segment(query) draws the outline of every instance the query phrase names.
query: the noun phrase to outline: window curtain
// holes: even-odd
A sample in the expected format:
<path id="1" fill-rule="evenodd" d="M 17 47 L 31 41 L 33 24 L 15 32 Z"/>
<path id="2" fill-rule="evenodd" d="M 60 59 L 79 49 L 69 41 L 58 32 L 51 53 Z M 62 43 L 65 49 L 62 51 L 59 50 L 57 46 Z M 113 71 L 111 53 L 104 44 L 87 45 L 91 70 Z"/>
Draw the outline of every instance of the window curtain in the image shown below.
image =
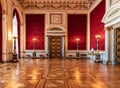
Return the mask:
<path id="1" fill-rule="evenodd" d="M 16 9 L 14 9 L 13 16 L 14 17 L 16 13 L 17 20 L 17 24 L 18 22 L 17 26 L 18 30 L 17 28 L 18 31 L 18 35 L 17 33 L 18 37 L 18 56 L 20 59 L 20 20 L 19 15 Z"/>

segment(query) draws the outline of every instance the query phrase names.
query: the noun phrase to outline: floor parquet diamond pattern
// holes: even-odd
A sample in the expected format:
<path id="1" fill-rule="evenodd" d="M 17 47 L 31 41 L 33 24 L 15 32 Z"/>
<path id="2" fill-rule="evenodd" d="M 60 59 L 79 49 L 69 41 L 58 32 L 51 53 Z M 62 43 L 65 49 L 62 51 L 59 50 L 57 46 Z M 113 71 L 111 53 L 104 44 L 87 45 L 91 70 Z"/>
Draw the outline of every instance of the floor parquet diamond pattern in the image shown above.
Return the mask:
<path id="1" fill-rule="evenodd" d="M 120 88 L 120 65 L 106 65 L 99 63 L 95 63 L 88 59 L 59 59 L 55 58 L 57 59 L 22 59 L 17 63 L 8 63 L 0 64 L 0 88 Z"/>

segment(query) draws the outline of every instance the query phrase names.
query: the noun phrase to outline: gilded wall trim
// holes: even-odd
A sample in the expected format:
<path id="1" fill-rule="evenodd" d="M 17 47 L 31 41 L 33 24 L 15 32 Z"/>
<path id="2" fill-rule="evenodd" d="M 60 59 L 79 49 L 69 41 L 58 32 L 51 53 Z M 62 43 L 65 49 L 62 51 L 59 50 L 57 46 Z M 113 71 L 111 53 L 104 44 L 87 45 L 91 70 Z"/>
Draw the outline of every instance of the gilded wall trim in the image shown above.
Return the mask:
<path id="1" fill-rule="evenodd" d="M 26 10 L 30 9 L 31 11 L 31 9 L 38 10 L 82 10 L 80 9 L 84 10 L 88 10 L 90 7 L 96 0 L 90 0 L 86 1 L 88 0 L 84 1 L 47 1 L 49 0 L 44 1 L 40 0 L 42 1 L 29 1 L 21 0 L 17 0 L 19 4 L 20 4 L 23 9 L 28 9 Z"/>

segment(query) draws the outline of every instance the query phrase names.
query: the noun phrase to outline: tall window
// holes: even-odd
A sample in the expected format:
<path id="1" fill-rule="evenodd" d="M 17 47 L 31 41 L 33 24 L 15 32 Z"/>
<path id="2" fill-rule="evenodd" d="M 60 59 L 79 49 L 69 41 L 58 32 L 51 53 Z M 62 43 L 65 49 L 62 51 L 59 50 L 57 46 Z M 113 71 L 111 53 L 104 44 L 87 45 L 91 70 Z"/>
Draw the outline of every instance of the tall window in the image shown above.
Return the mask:
<path id="1" fill-rule="evenodd" d="M 13 33 L 13 36 L 17 36 L 18 37 L 18 23 L 16 13 L 15 14 L 13 18 L 13 31 L 12 29 Z M 18 54 L 19 53 L 18 48 L 18 38 L 16 40 L 16 53 Z M 14 41 L 13 44 L 14 45 Z M 12 47 L 14 48 L 14 46 Z"/>

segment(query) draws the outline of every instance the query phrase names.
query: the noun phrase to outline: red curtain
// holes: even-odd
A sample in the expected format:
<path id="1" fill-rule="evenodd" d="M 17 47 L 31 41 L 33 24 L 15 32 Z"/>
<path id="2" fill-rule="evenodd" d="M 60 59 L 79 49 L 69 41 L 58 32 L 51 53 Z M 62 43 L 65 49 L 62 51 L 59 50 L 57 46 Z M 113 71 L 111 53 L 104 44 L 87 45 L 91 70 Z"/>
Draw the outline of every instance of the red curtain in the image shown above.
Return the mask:
<path id="1" fill-rule="evenodd" d="M 28 50 L 32 50 L 34 45 L 33 40 L 33 38 L 37 39 L 36 44 L 36 49 L 39 50 L 44 50 L 44 23 L 45 23 L 44 19 L 45 21 L 44 14 L 27 14 L 26 17 L 26 49 Z"/>
<path id="2" fill-rule="evenodd" d="M 16 14 L 18 25 L 17 23 L 18 26 L 18 30 L 17 28 L 18 32 L 18 52 L 19 50 L 18 56 L 20 59 L 20 20 L 19 15 L 16 9 L 14 9 L 13 16 L 13 18 L 15 14 Z"/>
<path id="3" fill-rule="evenodd" d="M 78 45 L 80 46 L 78 48 L 81 50 L 86 50 L 86 37 L 87 35 L 86 34 L 87 30 L 86 32 L 87 28 L 87 15 L 85 14 L 69 14 L 68 17 L 68 50 L 76 50 L 76 38 L 79 38 L 80 40 Z"/>
<path id="4" fill-rule="evenodd" d="M 2 62 L 2 7 L 0 2 L 0 62 Z"/>
<path id="5" fill-rule="evenodd" d="M 100 36 L 101 34 L 101 37 L 99 41 L 99 50 L 105 50 L 105 34 L 104 25 L 101 21 L 103 17 L 103 16 L 105 13 L 105 0 L 101 0 L 103 1 L 90 13 L 90 48 L 94 48 L 96 51 L 96 42 L 95 35 L 99 34 Z"/>

